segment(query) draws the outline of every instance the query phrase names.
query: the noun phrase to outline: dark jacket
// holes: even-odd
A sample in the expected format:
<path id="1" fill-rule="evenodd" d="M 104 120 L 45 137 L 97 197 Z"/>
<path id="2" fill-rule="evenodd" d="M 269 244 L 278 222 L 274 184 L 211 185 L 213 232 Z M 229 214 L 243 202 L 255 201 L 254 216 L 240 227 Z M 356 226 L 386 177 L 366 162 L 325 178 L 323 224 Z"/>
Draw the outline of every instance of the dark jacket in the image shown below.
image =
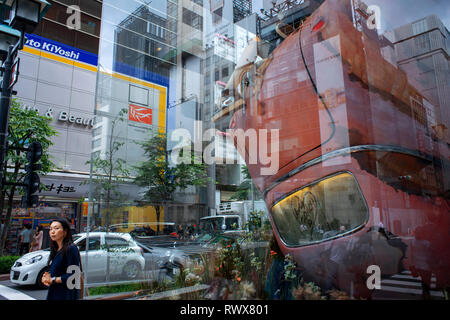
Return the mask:
<path id="1" fill-rule="evenodd" d="M 51 275 L 51 277 L 61 277 L 62 283 L 52 283 L 49 288 L 47 298 L 47 300 L 77 300 L 79 297 L 79 289 L 68 289 L 67 284 L 67 280 L 72 274 L 67 273 L 68 266 L 75 265 L 80 266 L 80 258 L 78 248 L 72 244 L 68 249 L 66 254 L 63 256 L 62 250 L 58 251 L 58 252 L 51 263 L 49 272 Z"/>

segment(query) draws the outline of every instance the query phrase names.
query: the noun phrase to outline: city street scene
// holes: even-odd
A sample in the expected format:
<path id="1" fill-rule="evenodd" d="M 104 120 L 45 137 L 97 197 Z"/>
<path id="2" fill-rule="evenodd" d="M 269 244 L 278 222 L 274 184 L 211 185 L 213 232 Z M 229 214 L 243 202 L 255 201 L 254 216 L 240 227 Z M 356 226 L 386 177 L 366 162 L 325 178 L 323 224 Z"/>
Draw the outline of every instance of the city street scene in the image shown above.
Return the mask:
<path id="1" fill-rule="evenodd" d="M 0 0 L 1 107 L 0 112 L 0 300 L 45 300 L 224 301 L 259 300 L 449 300 L 450 288 L 450 17 L 450 1 L 439 0 Z M 246 312 L 269 315 L 262 304 Z M 179 314 L 197 314 L 187 306 Z"/>

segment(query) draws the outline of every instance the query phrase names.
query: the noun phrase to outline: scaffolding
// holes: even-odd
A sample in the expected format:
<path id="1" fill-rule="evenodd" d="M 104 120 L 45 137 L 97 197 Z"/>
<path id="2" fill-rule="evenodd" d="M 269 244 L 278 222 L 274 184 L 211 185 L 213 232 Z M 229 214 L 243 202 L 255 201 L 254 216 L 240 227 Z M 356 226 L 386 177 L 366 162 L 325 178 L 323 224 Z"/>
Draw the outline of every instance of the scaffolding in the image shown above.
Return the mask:
<path id="1" fill-rule="evenodd" d="M 233 17 L 234 23 L 235 23 L 243 19 L 252 13 L 252 1 L 244 0 L 234 0 L 233 3 Z"/>
<path id="2" fill-rule="evenodd" d="M 277 1 L 272 1 L 272 8 L 271 8 L 267 11 L 268 10 L 261 9 L 261 14 L 263 14 L 264 15 L 266 19 L 268 19 L 272 18 L 285 11 L 302 4 L 306 1 L 303 0 L 286 0 L 282 2 L 277 4 Z"/>

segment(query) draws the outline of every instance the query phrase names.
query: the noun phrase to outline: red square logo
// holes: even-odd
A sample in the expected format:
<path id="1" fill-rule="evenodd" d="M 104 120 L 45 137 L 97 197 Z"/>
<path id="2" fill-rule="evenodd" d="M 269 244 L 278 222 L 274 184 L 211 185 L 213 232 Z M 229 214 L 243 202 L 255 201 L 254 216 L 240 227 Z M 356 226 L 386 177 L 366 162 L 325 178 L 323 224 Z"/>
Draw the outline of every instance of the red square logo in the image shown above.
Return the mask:
<path id="1" fill-rule="evenodd" d="M 152 109 L 131 104 L 129 106 L 129 120 L 136 122 L 152 125 Z"/>

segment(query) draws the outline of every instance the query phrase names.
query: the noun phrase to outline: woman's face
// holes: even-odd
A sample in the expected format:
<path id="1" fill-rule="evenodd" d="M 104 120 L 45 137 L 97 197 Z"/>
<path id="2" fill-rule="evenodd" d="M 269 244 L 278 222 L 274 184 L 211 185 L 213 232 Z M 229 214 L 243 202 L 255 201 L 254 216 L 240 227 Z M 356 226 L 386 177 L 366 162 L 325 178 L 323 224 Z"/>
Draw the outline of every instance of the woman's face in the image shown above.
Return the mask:
<path id="1" fill-rule="evenodd" d="M 61 241 L 65 238 L 66 234 L 66 232 L 63 228 L 62 224 L 59 222 L 52 222 L 50 226 L 49 234 L 52 241 L 56 241 L 57 242 Z"/>

